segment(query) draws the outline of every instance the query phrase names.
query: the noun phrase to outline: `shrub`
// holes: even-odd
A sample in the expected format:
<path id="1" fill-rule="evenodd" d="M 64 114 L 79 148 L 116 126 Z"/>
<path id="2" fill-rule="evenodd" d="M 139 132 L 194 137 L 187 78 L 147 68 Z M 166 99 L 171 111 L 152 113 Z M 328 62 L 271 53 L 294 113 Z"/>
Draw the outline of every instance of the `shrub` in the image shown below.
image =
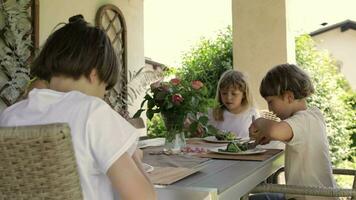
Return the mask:
<path id="1" fill-rule="evenodd" d="M 213 98 L 215 97 L 216 87 L 221 74 L 228 69 L 232 69 L 232 34 L 231 27 L 227 27 L 226 29 L 220 32 L 216 38 L 212 40 L 204 39 L 201 40 L 196 47 L 193 48 L 188 52 L 183 55 L 182 62 L 182 67 L 178 71 L 178 77 L 184 77 L 185 81 L 201 80 L 207 87 L 209 92 L 207 97 Z"/>
<path id="2" fill-rule="evenodd" d="M 167 131 L 165 127 L 164 123 L 161 117 L 161 115 L 154 115 L 151 120 L 148 120 L 147 123 L 147 132 L 148 137 L 152 138 L 161 137 L 165 137 Z"/>

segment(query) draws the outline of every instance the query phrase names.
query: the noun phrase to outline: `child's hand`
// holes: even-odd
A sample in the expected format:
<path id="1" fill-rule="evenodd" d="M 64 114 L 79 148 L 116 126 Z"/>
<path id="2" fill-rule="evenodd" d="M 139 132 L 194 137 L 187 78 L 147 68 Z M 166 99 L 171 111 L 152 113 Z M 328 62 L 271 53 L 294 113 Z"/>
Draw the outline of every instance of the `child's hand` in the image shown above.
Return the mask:
<path id="1" fill-rule="evenodd" d="M 251 139 L 255 139 L 256 140 L 259 136 L 259 131 L 255 125 L 253 124 L 255 123 L 252 123 L 249 128 L 249 136 Z"/>
<path id="2" fill-rule="evenodd" d="M 266 135 L 264 134 L 263 129 L 263 124 L 265 124 L 265 120 L 267 119 L 260 118 L 258 119 L 253 121 L 249 128 L 249 134 L 250 138 L 255 139 L 257 144 L 265 144 L 269 143 L 271 139 Z"/>
<path id="3" fill-rule="evenodd" d="M 205 132 L 204 126 L 203 128 L 202 125 L 199 124 L 195 133 L 194 132 L 195 137 L 200 137 L 204 136 Z"/>
<path id="4" fill-rule="evenodd" d="M 256 139 L 256 143 L 258 144 L 265 145 L 263 144 L 268 144 L 271 140 L 269 137 L 262 135 L 260 137 Z"/>

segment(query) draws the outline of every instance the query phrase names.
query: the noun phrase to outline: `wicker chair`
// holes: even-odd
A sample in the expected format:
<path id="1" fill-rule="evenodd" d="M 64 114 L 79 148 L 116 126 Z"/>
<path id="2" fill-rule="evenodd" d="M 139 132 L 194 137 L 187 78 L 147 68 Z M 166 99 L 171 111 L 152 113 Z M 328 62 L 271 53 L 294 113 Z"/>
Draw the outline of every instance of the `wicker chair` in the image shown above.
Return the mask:
<path id="1" fill-rule="evenodd" d="M 352 169 L 333 169 L 333 175 L 344 175 L 353 176 L 353 182 L 352 189 L 331 188 L 315 187 L 288 185 L 275 184 L 263 183 L 254 188 L 250 193 L 279 193 L 299 195 L 317 196 L 330 197 L 351 197 L 351 200 L 356 200 L 356 170 Z M 284 168 L 280 168 L 273 176 L 271 180 L 276 181 L 279 174 L 284 171 Z M 248 194 L 242 199 L 248 199 Z"/>
<path id="2" fill-rule="evenodd" d="M 46 125 L 42 125 L 15 127 L 0 127 L 0 199 L 14 199 L 18 200 L 37 199 L 82 199 L 82 193 L 71 139 L 70 130 L 67 124 L 50 124 Z"/>

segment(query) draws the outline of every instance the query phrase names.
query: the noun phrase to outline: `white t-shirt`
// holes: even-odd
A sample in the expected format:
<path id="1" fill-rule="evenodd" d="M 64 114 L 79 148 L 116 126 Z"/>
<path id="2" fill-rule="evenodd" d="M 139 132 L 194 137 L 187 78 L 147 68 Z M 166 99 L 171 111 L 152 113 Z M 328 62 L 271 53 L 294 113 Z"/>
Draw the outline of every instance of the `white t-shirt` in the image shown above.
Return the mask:
<path id="1" fill-rule="evenodd" d="M 138 136 L 134 127 L 133 127 L 100 98 L 89 96 L 77 91 L 73 91 L 66 93 L 58 92 L 47 89 L 34 89 L 29 94 L 28 99 L 21 101 L 6 109 L 0 116 L 0 126 L 10 126 L 33 125 L 55 123 L 68 123 L 70 127 L 75 154 L 78 167 L 83 195 L 85 200 L 95 200 L 100 199 L 107 200 L 114 199 L 114 192 L 110 181 L 106 174 L 111 165 L 125 152 L 132 154 L 135 147 L 134 145 Z"/>
<path id="2" fill-rule="evenodd" d="M 245 138 L 249 138 L 249 126 L 251 125 L 252 121 L 252 116 L 255 116 L 256 120 L 259 116 L 259 115 L 256 109 L 252 107 L 248 108 L 244 112 L 237 114 L 232 113 L 226 110 L 224 110 L 223 116 L 224 120 L 222 121 L 217 121 L 214 119 L 212 110 L 208 110 L 209 123 L 220 130 L 224 130 L 229 131 L 236 133 L 237 138 L 238 137 Z"/>
<path id="3" fill-rule="evenodd" d="M 286 144 L 285 159 L 285 170 L 286 184 L 291 185 L 317 186 L 326 187 L 335 187 L 336 185 L 334 180 L 332 177 L 332 171 L 329 153 L 329 147 L 326 132 L 326 125 L 322 113 L 316 108 L 310 108 L 306 110 L 297 112 L 292 116 L 284 121 L 288 123 L 292 129 L 293 133 L 293 138 Z M 309 197 L 299 198 L 300 199 L 325 199 L 327 198 Z"/>

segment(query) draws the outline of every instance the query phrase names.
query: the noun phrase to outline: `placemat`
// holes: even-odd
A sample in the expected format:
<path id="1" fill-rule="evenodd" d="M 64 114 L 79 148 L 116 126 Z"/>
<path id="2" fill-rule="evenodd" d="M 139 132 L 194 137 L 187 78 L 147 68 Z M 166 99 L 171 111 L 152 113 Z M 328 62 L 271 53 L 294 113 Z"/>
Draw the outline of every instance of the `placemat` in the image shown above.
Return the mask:
<path id="1" fill-rule="evenodd" d="M 156 167 L 177 167 L 192 168 L 204 165 L 205 162 L 209 160 L 209 158 L 196 157 L 196 156 L 184 154 L 170 155 L 161 154 L 159 155 L 151 155 L 151 153 L 163 151 L 163 147 L 148 147 L 143 149 L 142 149 L 144 154 L 143 158 L 143 162 L 153 166 Z"/>
<path id="2" fill-rule="evenodd" d="M 284 151 L 280 149 L 267 149 L 267 151 L 263 153 L 259 154 L 247 155 L 229 155 L 221 154 L 210 152 L 208 153 L 196 154 L 196 156 L 204 158 L 224 159 L 233 160 L 239 160 L 258 161 L 263 161 L 272 157 L 282 151 Z"/>
<path id="3" fill-rule="evenodd" d="M 154 167 L 153 171 L 148 173 L 148 176 L 153 184 L 160 185 L 168 185 L 173 183 L 186 177 L 199 171 L 202 168 L 192 168 L 174 167 Z"/>

